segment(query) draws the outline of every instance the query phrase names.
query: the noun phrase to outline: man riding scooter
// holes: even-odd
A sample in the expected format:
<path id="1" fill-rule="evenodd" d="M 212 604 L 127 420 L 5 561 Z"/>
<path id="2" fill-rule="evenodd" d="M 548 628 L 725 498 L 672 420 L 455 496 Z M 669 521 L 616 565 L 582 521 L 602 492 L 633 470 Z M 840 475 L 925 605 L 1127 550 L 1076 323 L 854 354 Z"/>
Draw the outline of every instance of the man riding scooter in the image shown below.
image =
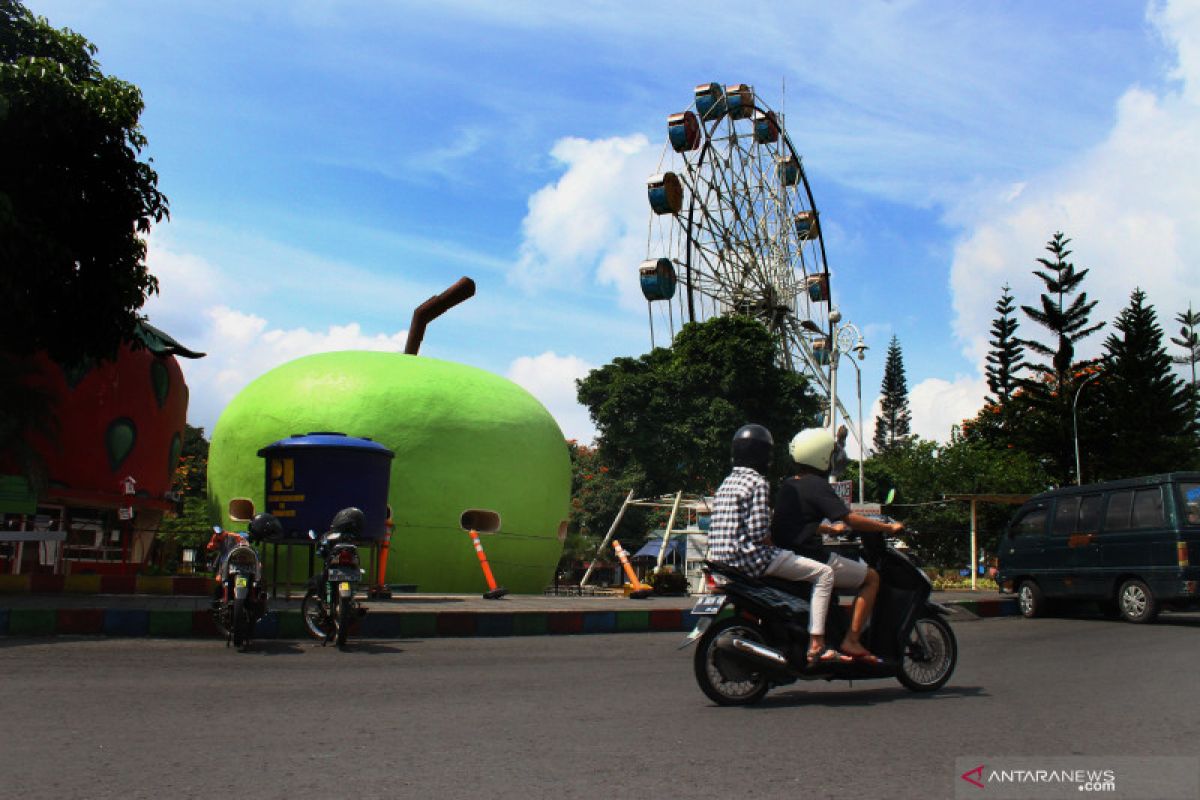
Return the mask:
<path id="1" fill-rule="evenodd" d="M 879 659 L 862 645 L 861 636 L 874 604 L 879 585 L 879 574 L 864 563 L 830 552 L 823 543 L 822 531 L 851 529 L 860 532 L 877 532 L 894 537 L 904 530 L 902 523 L 884 523 L 850 511 L 829 485 L 829 476 L 835 457 L 838 442 L 826 428 L 811 428 L 796 434 L 789 446 L 789 452 L 796 465 L 797 474 L 781 483 L 777 495 L 771 529 L 771 538 L 774 545 L 829 567 L 833 574 L 833 586 L 838 589 L 855 589 L 858 593 L 854 602 L 850 629 L 840 644 L 840 654 L 867 663 L 878 663 Z M 823 602 L 819 608 L 815 592 L 812 607 L 813 616 L 826 613 L 828 606 Z M 824 520 L 832 521 L 834 526 L 825 526 Z"/>
<path id="2" fill-rule="evenodd" d="M 737 429 L 731 445 L 733 470 L 720 486 L 714 498 L 709 535 L 709 560 L 738 570 L 751 577 L 766 576 L 797 582 L 812 582 L 812 613 L 809 618 L 809 644 L 808 659 L 810 663 L 844 662 L 851 659 L 825 646 L 825 612 L 834 588 L 833 569 L 826 564 L 781 548 L 772 543 L 770 533 L 769 485 L 765 476 L 768 471 L 774 443 L 770 432 L 761 425 L 749 424 Z"/>

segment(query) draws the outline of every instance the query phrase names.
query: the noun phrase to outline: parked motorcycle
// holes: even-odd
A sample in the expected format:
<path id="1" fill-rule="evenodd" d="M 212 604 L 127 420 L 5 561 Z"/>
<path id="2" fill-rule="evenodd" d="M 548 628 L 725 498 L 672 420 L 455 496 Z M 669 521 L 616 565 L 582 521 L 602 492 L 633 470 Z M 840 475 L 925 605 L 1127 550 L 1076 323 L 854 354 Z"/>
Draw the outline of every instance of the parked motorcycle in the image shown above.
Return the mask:
<path id="1" fill-rule="evenodd" d="M 267 614 L 268 597 L 262 582 L 262 562 L 253 544 L 282 533 L 280 523 L 269 514 L 259 514 L 251 522 L 247 535 L 224 531 L 216 525 L 208 546 L 214 557 L 212 566 L 217 584 L 211 610 L 217 631 L 226 639 L 226 643 L 244 651 L 250 644 L 257 621 Z"/>
<path id="2" fill-rule="evenodd" d="M 344 650 L 349 630 L 354 621 L 365 615 L 367 611 L 355 598 L 356 588 L 366 575 L 360 566 L 358 550 L 354 542 L 363 527 L 363 511 L 352 507 L 339 511 L 332 520 L 330 530 L 319 538 L 317 552 L 322 561 L 323 569 L 312 577 L 302 604 L 301 611 L 305 626 L 310 635 L 326 644 L 332 641 Z M 309 530 L 309 538 L 317 540 L 316 534 Z"/>
<path id="3" fill-rule="evenodd" d="M 700 598 L 691 612 L 700 618 L 689 639 L 699 639 L 694 661 L 694 673 L 702 692 L 719 705 L 748 705 L 760 701 L 770 688 L 804 680 L 862 680 L 893 677 L 912 691 L 927 692 L 941 688 L 951 676 L 957 660 L 957 641 L 945 618 L 951 610 L 930 600 L 932 585 L 926 575 L 907 556 L 886 544 L 881 533 L 860 535 L 862 556 L 880 573 L 881 584 L 868 628 L 863 633 L 863 643 L 881 662 L 873 664 L 858 660 L 847 663 L 807 663 L 810 585 L 766 577 L 756 579 L 720 564 L 707 563 L 709 570 L 727 581 L 713 593 Z M 826 622 L 827 645 L 837 649 L 849 628 L 850 613 L 838 604 L 832 604 Z M 718 618 L 726 605 L 731 605 L 734 614 Z"/>

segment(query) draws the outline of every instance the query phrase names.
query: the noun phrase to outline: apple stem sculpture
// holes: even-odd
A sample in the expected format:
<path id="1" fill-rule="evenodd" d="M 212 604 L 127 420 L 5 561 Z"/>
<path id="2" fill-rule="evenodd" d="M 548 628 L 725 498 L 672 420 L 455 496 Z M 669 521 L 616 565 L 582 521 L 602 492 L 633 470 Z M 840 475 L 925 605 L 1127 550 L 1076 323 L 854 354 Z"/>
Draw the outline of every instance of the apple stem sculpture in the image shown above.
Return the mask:
<path id="1" fill-rule="evenodd" d="M 442 293 L 431 297 L 414 310 L 404 352 L 409 355 L 417 355 L 422 341 L 427 323 L 435 319 L 449 309 L 474 296 L 476 287 L 472 279 L 464 276 Z"/>
<path id="2" fill-rule="evenodd" d="M 628 555 L 618 540 L 613 539 L 613 544 L 614 550 L 627 576 L 632 587 L 632 591 L 629 595 L 630 599 L 645 599 L 653 592 L 653 588 L 645 585 L 640 582 L 628 559 Z"/>
<path id="3" fill-rule="evenodd" d="M 489 589 L 483 596 L 484 599 L 498 599 L 508 594 L 508 589 L 498 586 L 492 572 L 483 549 L 480 538 L 477 532 L 473 529 L 469 531 L 475 550 L 481 565 L 481 568 Z"/>

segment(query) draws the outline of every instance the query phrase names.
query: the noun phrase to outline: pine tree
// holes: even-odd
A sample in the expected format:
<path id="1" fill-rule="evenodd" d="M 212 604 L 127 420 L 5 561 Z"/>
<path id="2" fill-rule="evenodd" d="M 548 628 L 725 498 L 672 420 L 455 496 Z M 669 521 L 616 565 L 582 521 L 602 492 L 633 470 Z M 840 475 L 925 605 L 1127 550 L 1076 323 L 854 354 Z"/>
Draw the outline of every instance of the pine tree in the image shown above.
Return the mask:
<path id="1" fill-rule="evenodd" d="M 996 403 L 1003 409 L 1008 405 L 1018 385 L 1017 373 L 1025 366 L 1024 355 L 1024 347 L 1016 335 L 1018 320 L 1013 316 L 1014 306 L 1010 287 L 1005 283 L 1001 299 L 994 307 L 998 315 L 991 326 L 992 338 L 989 342 L 992 348 L 986 358 L 988 365 L 985 369 L 989 391 L 993 394 L 988 400 Z"/>
<path id="2" fill-rule="evenodd" d="M 1173 337 L 1169 340 L 1185 350 L 1184 355 L 1172 356 L 1173 363 L 1190 366 L 1190 379 L 1188 389 L 1193 419 L 1200 419 L 1200 384 L 1197 379 L 1197 365 L 1200 361 L 1200 313 L 1194 312 L 1190 303 L 1188 310 L 1177 315 L 1175 319 L 1182 325 L 1179 337 Z"/>
<path id="3" fill-rule="evenodd" d="M 1067 258 L 1072 254 L 1066 247 L 1070 242 L 1062 232 L 1056 232 L 1045 248 L 1053 257 L 1036 259 L 1043 269 L 1033 271 L 1045 284 L 1046 292 L 1041 295 L 1041 309 L 1026 305 L 1021 307 L 1026 316 L 1047 330 L 1056 342 L 1053 348 L 1035 340 L 1021 339 L 1019 343 L 1047 359 L 1049 363 L 1030 363 L 1025 367 L 1034 376 L 1019 380 L 1034 413 L 1023 422 L 1028 438 L 1040 453 L 1043 464 L 1052 476 L 1063 483 L 1071 482 L 1075 469 L 1074 401 L 1078 390 L 1089 377 L 1095 365 L 1095 360 L 1075 361 L 1075 347 L 1081 340 L 1102 328 L 1104 323 L 1090 324 L 1089 316 L 1097 301 L 1088 302 L 1087 292 L 1078 291 L 1089 269 L 1078 270 Z M 1084 439 L 1081 427 L 1080 442 Z"/>
<path id="4" fill-rule="evenodd" d="M 897 337 L 893 336 L 890 342 L 886 357 L 885 368 L 881 389 L 883 395 L 881 413 L 876 419 L 875 432 L 873 442 L 874 449 L 878 453 L 886 452 L 895 445 L 904 441 L 910 435 L 911 419 L 905 374 L 900 344 Z"/>
<path id="5" fill-rule="evenodd" d="M 1195 423 L 1188 406 L 1188 393 L 1183 380 L 1173 372 L 1171 357 L 1167 352 L 1154 308 L 1146 303 L 1145 293 L 1135 288 L 1130 302 L 1114 323 L 1115 331 L 1105 341 L 1105 366 L 1100 388 L 1105 426 L 1112 446 L 1104 456 L 1099 477 L 1111 479 L 1176 470 L 1186 467 L 1192 459 L 1195 446 Z"/>

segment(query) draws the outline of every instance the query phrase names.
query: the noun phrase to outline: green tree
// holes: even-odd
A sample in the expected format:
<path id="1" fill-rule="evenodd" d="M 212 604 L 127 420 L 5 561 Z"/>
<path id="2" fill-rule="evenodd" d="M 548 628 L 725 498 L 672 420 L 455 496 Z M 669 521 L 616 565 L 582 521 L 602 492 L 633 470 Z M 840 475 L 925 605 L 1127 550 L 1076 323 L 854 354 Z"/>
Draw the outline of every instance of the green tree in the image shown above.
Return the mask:
<path id="1" fill-rule="evenodd" d="M 874 450 L 882 454 L 904 440 L 910 433 L 911 421 L 906 380 L 901 347 L 897 337 L 893 336 L 888 346 L 881 389 L 882 396 L 881 413 L 876 419 L 875 431 L 873 441 Z"/>
<path id="2" fill-rule="evenodd" d="M 908 541 L 927 562 L 935 566 L 960 567 L 970 561 L 969 534 L 970 528 L 969 505 L 961 501 L 947 501 L 946 494 L 1032 494 L 1046 489 L 1050 479 L 1032 456 L 1014 448 L 1000 447 L 955 435 L 945 447 L 912 436 L 867 460 L 867 496 L 884 496 L 890 487 L 896 489 L 895 504 L 885 510 L 906 523 Z M 978 505 L 977 540 L 981 548 L 994 553 L 1012 511 L 1008 506 L 983 503 Z"/>
<path id="3" fill-rule="evenodd" d="M 138 157 L 147 142 L 138 124 L 143 102 L 136 86 L 103 74 L 94 58 L 95 47 L 74 31 L 56 29 L 15 0 L 0 0 L 0 197 L 0 296 L 5 298 L 5 332 L 0 342 L 0 373 L 15 381 L 33 369 L 29 355 L 43 350 L 62 365 L 113 357 L 122 342 L 132 341 L 139 308 L 158 285 L 145 266 L 144 233 L 168 214 L 167 199 L 157 190 L 157 174 Z M 0 451 L 11 466 L 37 481 L 43 467 L 27 443 L 29 434 L 53 429 L 53 409 L 21 382 L 0 392 Z"/>
<path id="4" fill-rule="evenodd" d="M 1008 407 L 1018 386 L 1018 374 L 1024 366 L 1024 347 L 1016 334 L 1019 323 L 1013 315 L 1015 308 L 1009 285 L 1005 284 L 1001 298 L 994 307 L 998 315 L 994 320 L 991 329 L 992 337 L 990 341 L 991 349 L 986 358 L 988 365 L 985 370 L 988 388 L 992 395 L 989 399 L 999 405 L 1002 410 Z"/>
<path id="5" fill-rule="evenodd" d="M 1194 462 L 1197 443 L 1195 421 L 1190 411 L 1188 392 L 1183 380 L 1174 373 L 1153 306 L 1148 305 L 1144 291 L 1135 288 L 1129 304 L 1120 314 L 1114 324 L 1115 331 L 1106 338 L 1104 366 L 1099 391 L 1102 402 L 1101 416 L 1106 433 L 1105 448 L 1094 455 L 1098 462 L 1096 478 L 1113 479 L 1186 468 Z"/>
<path id="6" fill-rule="evenodd" d="M 747 317 L 718 317 L 704 322 L 684 324 L 671 348 L 657 348 L 638 358 L 618 358 L 577 382 L 579 402 L 588 408 L 598 430 L 597 444 L 602 463 L 624 479 L 631 480 L 640 495 L 679 491 L 712 493 L 730 469 L 730 439 L 739 426 L 749 422 L 763 424 L 775 434 L 777 448 L 772 478 L 781 477 L 790 466 L 785 447 L 793 432 L 815 424 L 819 405 L 803 377 L 781 366 L 776 343 L 762 324 Z"/>
<path id="7" fill-rule="evenodd" d="M 1027 440 L 1041 456 L 1050 474 L 1059 482 L 1068 482 L 1074 473 L 1073 399 L 1076 391 L 1093 361 L 1075 361 L 1076 344 L 1102 327 L 1104 323 L 1090 324 L 1090 314 L 1095 305 L 1080 288 L 1089 269 L 1078 270 L 1068 259 L 1072 252 L 1066 248 L 1070 241 L 1062 232 L 1056 232 L 1045 248 L 1053 257 L 1036 259 L 1043 269 L 1033 271 L 1045 283 L 1046 291 L 1041 296 L 1041 307 L 1022 306 L 1023 313 L 1051 334 L 1055 346 L 1048 346 L 1035 340 L 1021 339 L 1020 343 L 1049 361 L 1026 365 L 1034 377 L 1021 379 L 1021 385 L 1026 391 L 1032 412 L 1021 418 Z"/>
<path id="8" fill-rule="evenodd" d="M 176 491 L 185 497 L 194 497 L 203 498 L 207 497 L 207 486 L 206 481 L 209 443 L 204 434 L 204 429 L 185 423 L 185 427 L 179 463 L 176 468 L 174 482 Z"/>
<path id="9" fill-rule="evenodd" d="M 1175 318 L 1181 325 L 1179 337 L 1171 337 L 1170 342 L 1184 349 L 1184 354 L 1172 357 L 1173 363 L 1190 367 L 1190 380 L 1188 384 L 1189 399 L 1193 418 L 1200 421 L 1200 383 L 1197 378 L 1197 364 L 1200 364 L 1200 313 L 1194 312 L 1190 303 L 1187 311 L 1179 313 Z"/>
<path id="10" fill-rule="evenodd" d="M 6 327 L 3 350 L 19 355 L 45 349 L 58 362 L 72 363 L 84 357 L 112 358 L 121 344 L 132 339 L 139 311 L 148 295 L 157 291 L 157 282 L 145 266 L 145 234 L 168 214 L 167 198 L 157 189 L 157 173 L 139 157 L 147 142 L 138 122 L 144 105 L 137 87 L 102 73 L 94 57 L 96 48 L 82 36 L 65 29 L 58 30 L 14 0 L 0 0 L 0 142 L 0 264 L 0 294 L 6 298 Z"/>

